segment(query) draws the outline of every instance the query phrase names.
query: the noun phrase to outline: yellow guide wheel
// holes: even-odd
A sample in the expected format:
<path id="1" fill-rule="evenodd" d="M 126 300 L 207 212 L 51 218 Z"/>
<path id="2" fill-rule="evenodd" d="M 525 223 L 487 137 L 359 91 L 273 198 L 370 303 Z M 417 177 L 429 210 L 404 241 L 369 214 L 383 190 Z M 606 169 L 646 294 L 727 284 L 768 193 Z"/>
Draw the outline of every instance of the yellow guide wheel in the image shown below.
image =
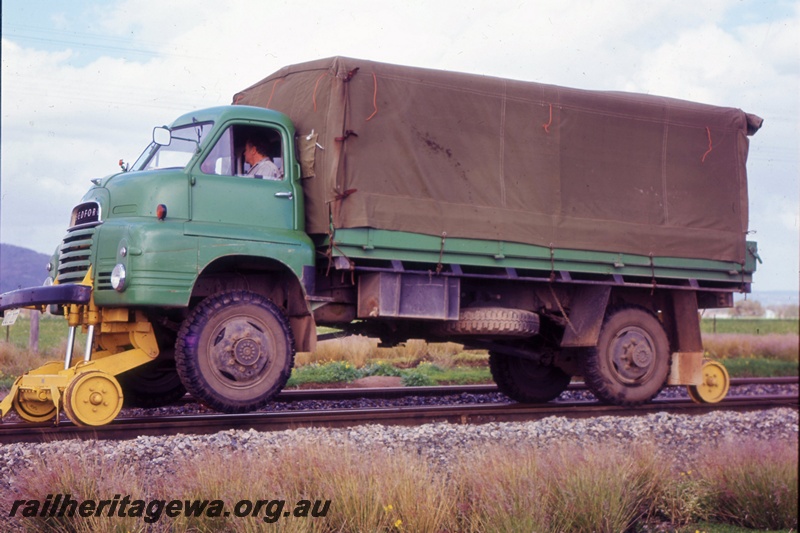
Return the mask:
<path id="1" fill-rule="evenodd" d="M 63 408 L 69 419 L 77 425 L 88 426 L 97 426 L 104 425 L 112 421 L 121 410 L 123 402 L 123 395 L 121 387 L 115 377 L 102 371 L 95 370 L 77 374 L 65 388 Z"/>
<path id="2" fill-rule="evenodd" d="M 52 401 L 48 399 L 47 401 L 32 400 L 22 397 L 22 390 L 12 400 L 13 407 L 19 416 L 23 419 L 29 422 L 43 422 L 52 419 L 56 414 L 56 408 Z"/>
<path id="3" fill-rule="evenodd" d="M 716 361 L 705 360 L 702 369 L 702 374 L 703 380 L 702 384 L 695 386 L 687 386 L 688 393 L 691 399 L 697 403 L 718 403 L 727 395 L 730 385 L 730 380 L 728 372 L 722 364 Z"/>

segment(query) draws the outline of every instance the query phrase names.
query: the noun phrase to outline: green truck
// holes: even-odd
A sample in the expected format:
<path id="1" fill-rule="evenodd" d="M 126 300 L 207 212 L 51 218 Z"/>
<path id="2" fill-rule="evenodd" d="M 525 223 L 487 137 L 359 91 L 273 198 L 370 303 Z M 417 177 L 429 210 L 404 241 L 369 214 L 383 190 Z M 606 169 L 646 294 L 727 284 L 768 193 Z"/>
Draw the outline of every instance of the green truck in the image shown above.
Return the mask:
<path id="1" fill-rule="evenodd" d="M 71 326 L 65 361 L 47 364 L 20 377 L 0 406 L 0 415 L 12 410 L 33 423 L 56 418 L 61 409 L 76 424 L 99 425 L 113 421 L 123 405 L 159 406 L 188 393 L 218 411 L 237 413 L 263 408 L 287 383 L 296 351 L 314 351 L 318 325 L 376 336 L 388 345 L 412 338 L 455 340 L 490 351 L 490 370 L 501 391 L 519 402 L 544 402 L 558 397 L 574 376 L 581 376 L 599 399 L 622 406 L 650 401 L 666 385 L 686 385 L 696 401 L 717 402 L 727 393 L 728 379 L 723 366 L 703 359 L 697 310 L 732 306 L 735 292 L 749 292 L 758 257 L 755 243 L 747 241 L 747 139 L 761 127 L 761 118 L 739 110 L 647 95 L 584 90 L 336 57 L 286 67 L 234 96 L 232 105 L 190 112 L 154 131 L 153 140 L 138 160 L 122 172 L 97 180 L 74 209 L 66 234 L 49 264 L 47 285 L 0 294 L 0 312 L 23 307 L 61 313 Z M 245 148 L 256 145 L 277 172 L 253 176 Z M 88 335 L 84 354 L 73 354 L 74 336 L 79 329 Z"/>

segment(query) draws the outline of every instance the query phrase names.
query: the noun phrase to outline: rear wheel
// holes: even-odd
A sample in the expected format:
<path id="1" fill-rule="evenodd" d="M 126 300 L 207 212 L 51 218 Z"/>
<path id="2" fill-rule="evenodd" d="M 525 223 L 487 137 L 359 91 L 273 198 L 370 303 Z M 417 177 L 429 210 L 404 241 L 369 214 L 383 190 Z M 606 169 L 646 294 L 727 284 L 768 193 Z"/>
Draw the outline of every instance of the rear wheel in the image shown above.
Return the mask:
<path id="1" fill-rule="evenodd" d="M 505 394 L 514 400 L 523 403 L 544 403 L 556 398 L 568 387 L 572 377 L 559 368 L 551 365 L 542 365 L 534 361 L 516 357 L 490 353 L 489 363 L 493 378 L 501 392 Z"/>
<path id="2" fill-rule="evenodd" d="M 295 350 L 294 340 L 288 319 L 276 305 L 261 295 L 248 291 L 236 290 L 208 297 L 193 310 L 184 322 L 178 334 L 175 357 L 177 370 L 183 384 L 194 397 L 218 411 L 229 413 L 243 413 L 261 408 L 281 390 L 290 376 Z"/>
<path id="3" fill-rule="evenodd" d="M 641 404 L 650 400 L 662 390 L 668 377 L 670 365 L 670 355 L 668 339 L 662 325 L 655 316 L 645 309 L 636 307 L 628 307 L 609 311 L 602 327 L 597 346 L 584 352 L 584 378 L 589 389 L 602 401 L 613 404 L 629 406 Z"/>

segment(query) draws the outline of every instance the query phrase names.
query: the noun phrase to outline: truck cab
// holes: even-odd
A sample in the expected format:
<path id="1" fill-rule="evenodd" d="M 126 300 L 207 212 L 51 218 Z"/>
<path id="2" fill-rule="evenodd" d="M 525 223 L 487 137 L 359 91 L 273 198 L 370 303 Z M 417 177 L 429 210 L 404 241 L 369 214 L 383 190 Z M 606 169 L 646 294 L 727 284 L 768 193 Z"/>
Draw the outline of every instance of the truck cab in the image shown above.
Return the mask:
<path id="1" fill-rule="evenodd" d="M 120 173 L 98 180 L 74 209 L 67 233 L 50 263 L 49 286 L 20 290 L 2 297 L 2 308 L 31 306 L 64 314 L 70 324 L 70 340 L 63 369 L 46 368 L 44 372 L 74 398 L 88 393 L 89 383 L 108 380 L 111 398 L 101 401 L 114 407 L 107 413 L 95 416 L 68 401 L 63 405 L 69 417 L 83 424 L 106 423 L 124 404 L 150 406 L 167 403 L 186 393 L 184 381 L 194 381 L 204 372 L 212 376 L 192 392 L 223 411 L 252 410 L 254 394 L 262 405 L 278 392 L 288 378 L 296 349 L 312 350 L 317 336 L 304 285 L 314 273 L 314 246 L 304 229 L 304 207 L 299 165 L 294 152 L 295 129 L 285 114 L 250 106 L 224 106 L 185 114 L 168 126 L 154 128 L 153 140 L 134 164 Z M 35 422 L 56 415 L 58 398 L 30 385 L 28 375 L 20 377 L 20 392 L 8 395 L 17 411 Z M 251 176 L 243 155 L 245 142 L 257 139 L 280 172 L 277 177 Z M 176 363 L 175 353 L 179 338 L 183 350 L 197 350 L 197 336 L 208 335 L 207 329 L 216 327 L 206 359 L 183 370 Z M 238 316 L 215 318 L 215 309 L 233 302 L 260 318 L 248 321 Z M 71 352 L 76 327 L 88 332 L 87 347 L 82 362 Z M 200 306 L 213 295 L 226 304 Z M 80 376 L 88 370 L 103 373 L 81 381 Z M 179 335 L 183 325 L 192 332 Z"/>

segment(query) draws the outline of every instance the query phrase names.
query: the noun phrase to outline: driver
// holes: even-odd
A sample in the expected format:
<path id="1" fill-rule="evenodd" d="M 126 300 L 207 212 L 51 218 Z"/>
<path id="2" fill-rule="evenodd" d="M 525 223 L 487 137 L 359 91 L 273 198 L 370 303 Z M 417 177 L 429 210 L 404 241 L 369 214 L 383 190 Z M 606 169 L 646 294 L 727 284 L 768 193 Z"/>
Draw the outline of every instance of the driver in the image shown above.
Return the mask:
<path id="1" fill-rule="evenodd" d="M 252 177 L 276 180 L 282 179 L 280 170 L 267 155 L 268 149 L 266 144 L 263 140 L 255 138 L 250 138 L 245 142 L 244 157 L 245 161 L 250 165 L 250 169 L 246 175 Z"/>

